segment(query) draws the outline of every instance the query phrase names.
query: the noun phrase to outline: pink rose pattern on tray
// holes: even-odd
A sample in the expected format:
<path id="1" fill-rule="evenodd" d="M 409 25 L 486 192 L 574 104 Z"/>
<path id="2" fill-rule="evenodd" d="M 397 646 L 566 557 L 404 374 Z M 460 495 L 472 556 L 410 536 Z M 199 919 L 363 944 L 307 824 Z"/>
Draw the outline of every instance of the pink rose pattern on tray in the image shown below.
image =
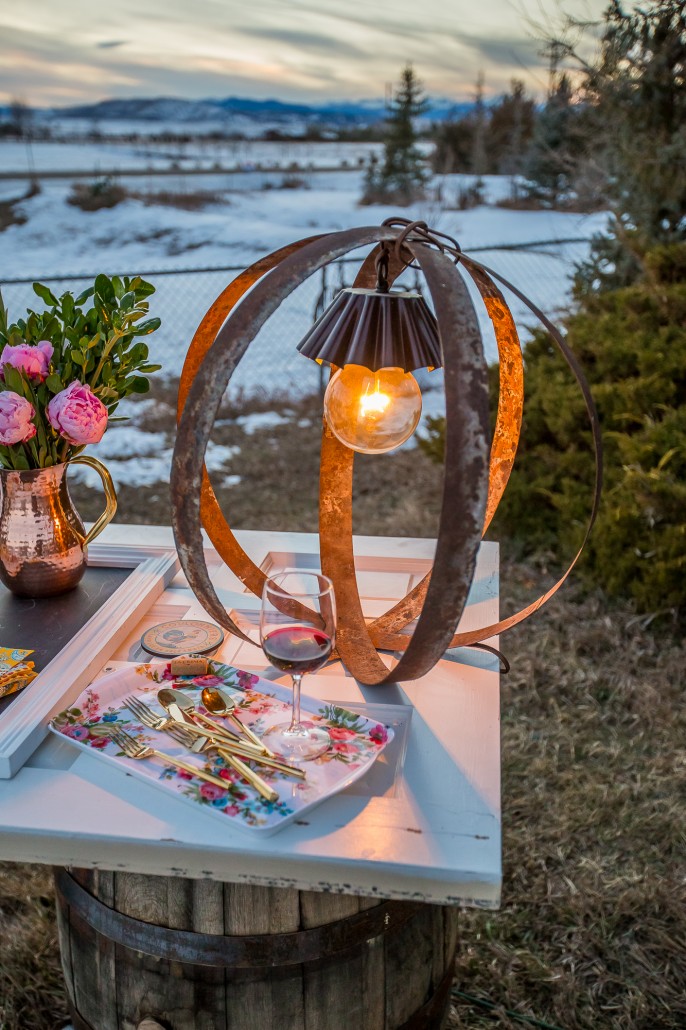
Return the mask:
<path id="1" fill-rule="evenodd" d="M 171 765 L 162 766 L 158 780 L 171 782 L 175 791 L 204 807 L 241 821 L 252 828 L 273 825 L 302 806 L 291 804 L 299 794 L 304 803 L 316 797 L 316 789 L 307 781 L 295 781 L 265 767 L 259 767 L 260 774 L 291 801 L 266 802 L 220 757 L 207 755 L 204 768 L 227 782 L 225 791 Z M 150 730 L 138 722 L 126 706 L 103 706 L 99 694 L 91 687 L 81 695 L 79 706 L 65 710 L 52 721 L 56 729 L 76 742 L 118 758 L 126 757 L 107 735 L 107 728 L 114 725 L 125 729 L 139 740 L 172 754 L 187 755 L 182 748 L 176 748 L 172 739 Z M 331 734 L 331 749 L 305 767 L 343 765 L 351 773 L 371 763 L 388 739 L 387 727 L 339 707 L 322 703 L 317 712 L 304 712 L 306 723 L 324 725 Z M 275 694 L 253 690 L 260 677 L 216 662 L 210 664 L 209 673 L 203 676 L 176 678 L 179 684 L 191 690 L 220 685 L 232 691 L 237 708 L 246 714 L 244 720 L 254 732 L 268 741 L 272 726 L 288 717 L 290 705 Z M 157 710 L 156 698 L 157 686 L 173 679 L 169 663 L 137 665 L 135 672 L 140 681 L 133 692 Z M 198 699 L 194 697 L 197 711 L 208 714 Z"/>

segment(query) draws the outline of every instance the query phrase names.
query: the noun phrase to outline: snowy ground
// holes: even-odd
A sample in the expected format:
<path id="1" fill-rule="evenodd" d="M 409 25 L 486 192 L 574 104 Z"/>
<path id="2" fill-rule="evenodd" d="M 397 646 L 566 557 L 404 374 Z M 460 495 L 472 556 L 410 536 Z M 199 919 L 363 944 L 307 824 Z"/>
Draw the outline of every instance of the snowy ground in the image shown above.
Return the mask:
<path id="1" fill-rule="evenodd" d="M 353 168 L 367 161 L 371 153 L 379 153 L 383 148 L 379 143 L 299 142 L 274 142 L 258 140 L 213 141 L 200 138 L 190 143 L 174 143 L 146 140 L 126 143 L 105 139 L 96 143 L 78 142 L 38 142 L 0 141 L 0 167 L 4 173 L 31 172 L 71 171 L 99 173 L 104 169 L 112 170 L 155 169 L 159 170 L 204 168 L 211 171 L 214 166 L 249 169 L 258 166 L 286 169 L 293 165 L 316 168 L 348 165 Z"/>
<path id="2" fill-rule="evenodd" d="M 419 218 L 458 239 L 463 249 L 514 283 L 548 314 L 555 315 L 567 302 L 574 263 L 586 256 L 590 235 L 603 229 L 605 216 L 542 211 L 513 211 L 493 205 L 510 193 L 510 182 L 504 177 L 486 178 L 486 204 L 468 211 L 455 210 L 458 190 L 470 182 L 466 176 L 446 176 L 432 184 L 432 195 L 441 197 L 399 212 L 388 206 L 359 207 L 363 173 L 355 170 L 332 173 L 309 172 L 303 189 L 264 188 L 266 178 L 257 174 L 126 178 L 125 189 L 138 194 L 113 208 L 88 213 L 66 203 L 72 184 L 67 180 L 44 180 L 41 192 L 15 208 L 27 221 L 9 227 L 0 235 L 0 281 L 11 318 L 20 316 L 37 301 L 30 287 L 31 280 L 51 280 L 52 289 L 79 291 L 98 273 L 149 274 L 157 289 L 150 310 L 162 318 L 162 329 L 149 341 L 152 355 L 168 375 L 178 375 L 193 334 L 206 309 L 240 269 L 286 243 L 317 233 L 379 223 L 391 215 Z M 257 336 L 232 379 L 232 398 L 255 394 L 306 395 L 318 389 L 321 370 L 294 350 L 309 326 L 324 284 L 319 273 L 296 289 Z M 135 471 L 129 462 L 126 477 L 140 486 L 166 476 L 171 455 L 170 440 L 147 434 L 125 427 L 112 428 L 98 449 L 118 478 L 132 450 L 138 454 Z M 146 196 L 162 189 L 182 193 L 210 190 L 217 200 L 199 211 L 143 202 Z M 439 413 L 443 407 L 440 372 L 423 376 L 424 413 Z M 357 260 L 328 270 L 325 301 L 353 279 Z M 77 161 L 79 147 L 45 146 L 40 159 Z M 489 322 L 480 300 L 476 298 L 488 360 L 496 360 L 496 349 Z M 355 164 L 358 145 L 312 144 L 317 147 Z M 291 144 L 259 144 L 255 151 L 289 163 Z M 524 338 L 535 319 L 519 301 L 509 297 Z M 10 180 L 2 183 L 1 198 L 21 196 L 27 184 Z M 230 457 L 221 447 L 208 453 L 208 463 L 219 471 Z M 263 427 L 266 416 L 251 414 L 242 428 L 248 433 Z M 0 143 L 0 165 L 7 167 L 16 144 Z M 521 250 L 499 249 L 533 242 L 536 246 Z M 57 278 L 71 275 L 84 277 L 73 282 Z M 564 245 L 544 241 L 577 240 Z M 79 151 L 84 160 L 91 148 Z M 140 159 L 133 148 L 129 159 Z M 222 271 L 193 271 L 219 267 Z"/>
<path id="3" fill-rule="evenodd" d="M 227 189 L 225 176 L 126 179 L 126 189 L 145 195 L 161 189 L 183 193 L 209 188 L 220 201 L 194 211 L 129 199 L 113 208 L 88 213 L 67 204 L 70 182 L 45 180 L 41 193 L 17 205 L 26 222 L 4 230 L 0 252 L 0 280 L 10 313 L 17 316 L 35 301 L 29 282 L 82 274 L 82 282 L 52 282 L 53 289 L 81 289 L 98 271 L 150 274 L 158 289 L 151 309 L 163 319 L 163 327 L 151 342 L 153 352 L 170 374 L 178 374 L 192 334 L 208 306 L 233 276 L 231 271 L 191 274 L 193 269 L 239 269 L 284 244 L 312 234 L 379 222 L 398 211 L 390 207 L 358 207 L 362 177 L 359 171 L 309 175 L 305 189 L 261 189 L 253 176 L 245 175 L 240 188 Z M 471 252 L 522 289 L 548 313 L 554 313 L 566 304 L 573 264 L 586 254 L 588 237 L 603 227 L 606 216 L 540 211 L 511 211 L 491 205 L 509 192 L 509 181 L 494 176 L 486 180 L 488 204 L 465 212 L 450 209 L 466 177 L 450 176 L 441 180 L 442 202 L 432 201 L 401 211 L 406 217 L 419 218 L 457 238 L 465 251 Z M 233 384 L 238 391 L 277 388 L 287 382 L 300 390 L 318 385 L 318 371 L 292 350 L 311 322 L 322 281 L 318 275 L 297 289 L 262 331 L 239 368 Z M 512 251 L 498 247 L 573 238 L 579 243 Z M 329 270 L 329 293 L 354 275 L 354 266 Z M 496 358 L 486 315 L 481 311 L 488 359 Z M 24 185 L 5 181 L 2 195 L 21 195 Z M 525 325 L 533 321 L 517 301 L 512 306 Z M 154 275 L 163 270 L 180 274 Z M 8 283 L 22 278 L 28 283 Z"/>

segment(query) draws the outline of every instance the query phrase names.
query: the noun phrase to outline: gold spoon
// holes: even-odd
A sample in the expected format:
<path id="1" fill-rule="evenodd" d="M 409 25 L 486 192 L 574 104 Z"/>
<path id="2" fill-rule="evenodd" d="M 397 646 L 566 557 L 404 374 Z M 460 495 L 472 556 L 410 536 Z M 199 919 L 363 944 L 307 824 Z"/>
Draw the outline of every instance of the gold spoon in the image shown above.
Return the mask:
<path id="1" fill-rule="evenodd" d="M 262 747 L 241 739 L 238 735 L 227 729 L 220 726 L 210 718 L 196 711 L 193 701 L 180 691 L 166 687 L 159 690 L 157 696 L 160 703 L 172 717 L 187 725 L 186 719 L 197 729 L 201 728 L 210 729 L 213 736 L 233 744 L 240 743 L 249 751 L 262 751 Z"/>
<path id="2" fill-rule="evenodd" d="M 201 695 L 201 699 L 204 707 L 214 715 L 229 718 L 238 729 L 243 733 L 267 755 L 274 758 L 275 756 L 258 736 L 251 731 L 238 717 L 235 713 L 236 705 L 232 698 L 219 688 L 203 687 Z"/>

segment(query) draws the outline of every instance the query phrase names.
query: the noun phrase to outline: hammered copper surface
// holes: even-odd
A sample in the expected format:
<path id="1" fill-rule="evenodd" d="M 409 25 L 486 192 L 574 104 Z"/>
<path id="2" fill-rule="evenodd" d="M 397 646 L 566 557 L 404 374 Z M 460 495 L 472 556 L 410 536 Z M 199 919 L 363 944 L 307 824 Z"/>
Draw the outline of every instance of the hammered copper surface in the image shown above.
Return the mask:
<path id="1" fill-rule="evenodd" d="M 67 487 L 66 476 L 67 465 L 63 464 L 51 468 L 22 471 L 0 470 L 0 579 L 14 593 L 20 596 L 37 597 L 59 594 L 75 587 L 83 576 L 86 563 L 84 544 L 86 534 L 84 526 L 72 504 Z"/>

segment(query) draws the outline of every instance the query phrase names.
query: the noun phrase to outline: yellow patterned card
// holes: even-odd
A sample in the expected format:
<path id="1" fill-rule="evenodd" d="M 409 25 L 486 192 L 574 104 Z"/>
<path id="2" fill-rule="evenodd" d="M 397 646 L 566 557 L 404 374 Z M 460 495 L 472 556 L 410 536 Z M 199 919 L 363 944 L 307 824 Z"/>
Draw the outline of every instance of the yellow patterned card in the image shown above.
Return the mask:
<path id="1" fill-rule="evenodd" d="M 26 658 L 33 653 L 33 650 L 29 650 L 13 648 L 0 647 L 0 674 L 14 668 L 19 664 L 24 662 Z"/>

